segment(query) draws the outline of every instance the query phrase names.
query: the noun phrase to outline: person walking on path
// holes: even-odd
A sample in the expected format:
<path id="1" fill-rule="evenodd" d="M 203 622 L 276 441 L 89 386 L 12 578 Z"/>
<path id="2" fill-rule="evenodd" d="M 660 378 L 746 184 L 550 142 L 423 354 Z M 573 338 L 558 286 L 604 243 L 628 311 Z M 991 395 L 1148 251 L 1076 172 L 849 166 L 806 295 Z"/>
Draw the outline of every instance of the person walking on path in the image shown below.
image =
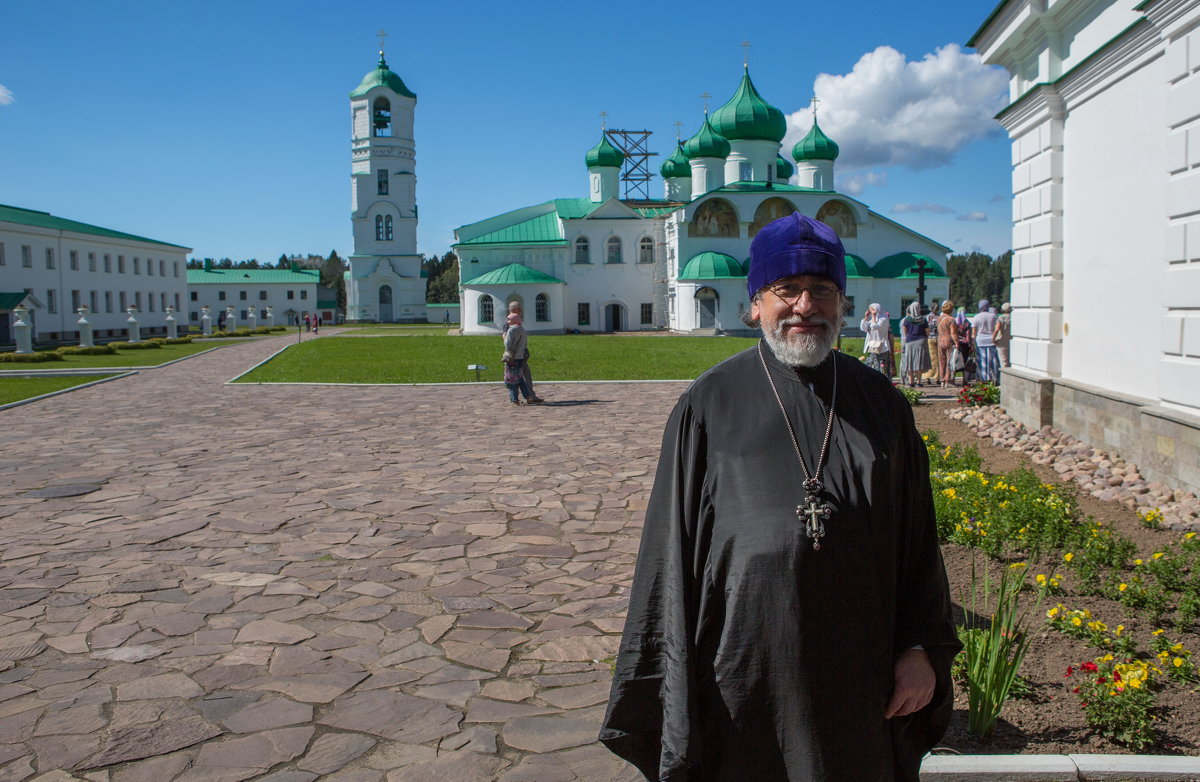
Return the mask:
<path id="1" fill-rule="evenodd" d="M 976 356 L 979 379 L 984 382 L 994 382 L 998 380 L 999 359 L 993 339 L 997 317 L 991 310 L 989 300 L 983 299 L 978 302 L 978 312 L 972 320 L 972 334 L 976 349 Z"/>
<path id="2" fill-rule="evenodd" d="M 954 354 L 957 344 L 957 324 L 955 319 L 951 314 L 954 308 L 953 302 L 948 299 L 941 305 L 941 314 L 938 319 L 937 334 L 938 361 L 940 382 L 943 389 L 954 386 Z"/>
<path id="3" fill-rule="evenodd" d="M 1001 307 L 1001 312 L 998 316 L 995 329 L 993 333 L 993 341 L 996 347 L 1000 367 L 1011 367 L 1009 356 L 1009 347 L 1011 336 L 1011 303 L 1005 302 Z"/>
<path id="4" fill-rule="evenodd" d="M 539 404 L 544 401 L 534 395 L 529 386 L 524 374 L 525 359 L 520 357 L 526 354 L 527 336 L 518 315 L 513 313 L 507 316 L 503 337 L 504 349 L 502 359 L 504 366 L 504 381 L 509 393 L 511 405 L 519 405 L 518 390 L 528 404 Z"/>
<path id="5" fill-rule="evenodd" d="M 951 661 L 960 648 L 951 617 L 946 572 L 939 552 L 926 449 L 907 402 L 885 377 L 833 348 L 845 309 L 846 270 L 842 245 L 832 228 L 795 212 L 762 228 L 751 243 L 746 324 L 763 330 L 763 340 L 706 371 L 683 392 L 668 421 L 642 535 L 624 629 L 600 741 L 651 780 L 722 782 L 917 782 L 922 757 L 943 736 L 952 709 Z"/>
<path id="6" fill-rule="evenodd" d="M 919 302 L 911 302 L 901 323 L 903 344 L 902 349 L 901 379 L 907 378 L 907 383 L 911 388 L 922 384 L 921 375 L 931 367 L 927 345 L 928 339 L 928 326 Z"/>
<path id="7" fill-rule="evenodd" d="M 540 404 L 544 402 L 543 398 L 538 397 L 534 391 L 531 370 L 529 364 L 530 354 L 526 345 L 522 362 L 522 371 L 526 385 L 529 390 L 531 397 L 531 403 Z M 523 316 L 521 306 L 519 302 L 513 301 L 508 304 L 509 313 L 506 319 L 505 331 L 514 316 L 518 325 L 523 325 Z"/>
<path id="8" fill-rule="evenodd" d="M 889 322 L 879 303 L 870 303 L 860 323 L 860 328 L 865 335 L 864 345 L 865 365 L 878 371 L 886 376 L 891 376 L 888 368 L 889 336 Z"/>

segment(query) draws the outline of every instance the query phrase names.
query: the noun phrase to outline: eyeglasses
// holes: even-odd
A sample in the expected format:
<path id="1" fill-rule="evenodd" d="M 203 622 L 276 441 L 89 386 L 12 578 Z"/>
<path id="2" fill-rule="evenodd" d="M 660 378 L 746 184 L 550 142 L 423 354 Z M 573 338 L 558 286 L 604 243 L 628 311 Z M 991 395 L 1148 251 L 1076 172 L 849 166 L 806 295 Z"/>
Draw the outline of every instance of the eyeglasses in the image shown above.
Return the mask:
<path id="1" fill-rule="evenodd" d="M 818 284 L 806 287 L 796 283 L 784 283 L 766 287 L 770 291 L 789 306 L 794 306 L 806 291 L 814 301 L 831 301 L 837 297 L 839 290 L 836 286 L 828 284 Z"/>

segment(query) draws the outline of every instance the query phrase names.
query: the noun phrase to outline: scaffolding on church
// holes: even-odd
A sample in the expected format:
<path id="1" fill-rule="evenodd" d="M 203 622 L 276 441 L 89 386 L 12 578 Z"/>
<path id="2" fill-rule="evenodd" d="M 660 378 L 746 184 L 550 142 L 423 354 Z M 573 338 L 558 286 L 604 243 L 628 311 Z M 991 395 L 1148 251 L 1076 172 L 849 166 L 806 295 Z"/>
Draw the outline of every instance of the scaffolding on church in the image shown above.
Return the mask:
<path id="1" fill-rule="evenodd" d="M 604 131 L 610 140 L 625 156 L 625 160 L 620 177 L 623 187 L 624 199 L 650 200 L 649 185 L 653 177 L 649 167 L 649 159 L 659 154 L 648 150 L 648 140 L 653 131 L 644 130 L 636 131 L 610 129 Z"/>

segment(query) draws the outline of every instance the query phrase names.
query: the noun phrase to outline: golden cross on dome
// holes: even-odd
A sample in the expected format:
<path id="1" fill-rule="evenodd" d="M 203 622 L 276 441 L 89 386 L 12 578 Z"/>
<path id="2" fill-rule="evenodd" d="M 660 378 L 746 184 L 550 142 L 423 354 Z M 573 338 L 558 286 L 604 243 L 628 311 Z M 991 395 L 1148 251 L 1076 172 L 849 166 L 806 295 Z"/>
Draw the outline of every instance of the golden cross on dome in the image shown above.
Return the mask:
<path id="1" fill-rule="evenodd" d="M 820 101 L 815 95 L 811 98 L 810 103 L 814 119 L 815 120 L 817 113 L 817 105 Z"/>
<path id="2" fill-rule="evenodd" d="M 675 121 L 677 122 L 673 123 L 676 129 L 676 139 L 677 141 L 681 140 L 681 130 L 684 124 L 680 121 Z"/>
<path id="3" fill-rule="evenodd" d="M 602 131 L 606 129 L 606 121 L 608 114 L 605 110 L 599 113 L 602 120 Z"/>
<path id="4" fill-rule="evenodd" d="M 381 56 L 384 52 L 385 44 L 384 40 L 388 34 L 381 28 L 376 35 L 380 41 L 379 47 Z"/>
<path id="5" fill-rule="evenodd" d="M 712 95 L 706 91 L 700 95 L 704 102 L 704 111 L 707 116 L 709 109 L 708 102 Z"/>
<path id="6" fill-rule="evenodd" d="M 752 45 L 749 41 L 745 40 L 739 44 L 743 49 L 743 60 L 744 68 L 748 68 L 748 55 L 749 49 Z"/>

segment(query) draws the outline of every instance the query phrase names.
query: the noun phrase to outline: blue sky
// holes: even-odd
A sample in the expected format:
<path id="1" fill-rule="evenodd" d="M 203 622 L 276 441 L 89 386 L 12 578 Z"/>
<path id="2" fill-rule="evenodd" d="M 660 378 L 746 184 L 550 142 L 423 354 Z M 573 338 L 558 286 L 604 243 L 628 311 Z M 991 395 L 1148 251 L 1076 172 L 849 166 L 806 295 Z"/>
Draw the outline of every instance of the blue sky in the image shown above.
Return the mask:
<path id="1" fill-rule="evenodd" d="M 59 2 L 4 4 L 0 31 L 0 201 L 192 247 L 195 257 L 276 259 L 282 253 L 351 253 L 349 91 L 375 66 L 379 28 L 387 29 L 387 60 L 418 96 L 416 127 L 420 251 L 428 255 L 449 250 L 455 227 L 550 198 L 586 196 L 585 151 L 599 139 L 601 111 L 607 112 L 609 127 L 654 131 L 650 149 L 668 155 L 680 120 L 685 138 L 699 129 L 704 91 L 716 108 L 732 95 L 742 74 L 743 40 L 748 40 L 751 75 L 763 96 L 791 116 L 787 147 L 809 127 L 808 100 L 817 92 L 822 128 L 841 145 L 838 185 L 882 213 L 958 250 L 1005 251 L 1010 243 L 1009 146 L 1002 128 L 990 118 L 1004 103 L 1004 73 L 982 67 L 962 46 L 992 10 L 994 0 L 957 0 L 920 4 L 869 1 L 844 3 L 772 2 L 609 3 L 557 2 L 404 2 L 373 7 L 304 1 Z M 650 195 L 661 198 L 663 185 L 656 176 Z"/>

